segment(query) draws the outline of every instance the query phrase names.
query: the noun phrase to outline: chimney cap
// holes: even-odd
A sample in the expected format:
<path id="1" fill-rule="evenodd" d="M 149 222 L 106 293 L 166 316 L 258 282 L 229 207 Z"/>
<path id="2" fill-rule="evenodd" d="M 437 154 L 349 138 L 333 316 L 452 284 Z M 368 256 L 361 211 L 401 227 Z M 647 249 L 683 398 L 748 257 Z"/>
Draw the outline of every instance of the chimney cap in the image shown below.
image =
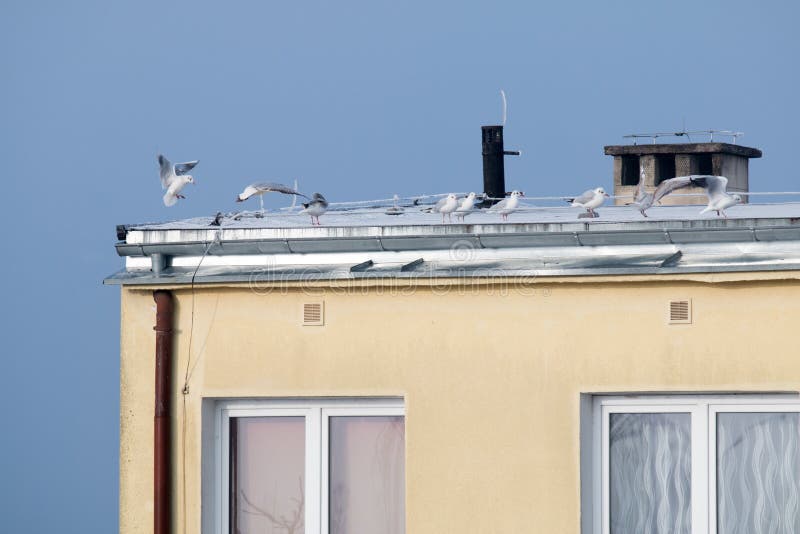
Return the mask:
<path id="1" fill-rule="evenodd" d="M 652 144 L 630 145 L 610 145 L 604 147 L 604 154 L 613 156 L 634 155 L 669 154 L 687 154 L 718 153 L 729 154 L 751 158 L 758 158 L 762 157 L 762 151 L 758 149 L 736 144 L 715 142 L 710 142 L 706 143 L 674 143 Z"/>

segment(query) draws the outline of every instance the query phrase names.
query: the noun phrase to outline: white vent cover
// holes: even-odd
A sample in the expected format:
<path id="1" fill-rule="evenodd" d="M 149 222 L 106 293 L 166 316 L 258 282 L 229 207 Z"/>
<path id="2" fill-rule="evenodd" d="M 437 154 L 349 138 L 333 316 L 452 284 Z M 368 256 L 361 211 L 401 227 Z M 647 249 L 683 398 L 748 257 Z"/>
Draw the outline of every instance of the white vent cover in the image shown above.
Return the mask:
<path id="1" fill-rule="evenodd" d="M 320 326 L 324 325 L 324 303 L 321 301 L 317 302 L 307 302 L 302 304 L 302 326 Z"/>
<path id="2" fill-rule="evenodd" d="M 686 299 L 684 300 L 674 300 L 669 302 L 668 319 L 669 324 L 690 324 L 692 320 L 691 307 L 691 299 Z"/>

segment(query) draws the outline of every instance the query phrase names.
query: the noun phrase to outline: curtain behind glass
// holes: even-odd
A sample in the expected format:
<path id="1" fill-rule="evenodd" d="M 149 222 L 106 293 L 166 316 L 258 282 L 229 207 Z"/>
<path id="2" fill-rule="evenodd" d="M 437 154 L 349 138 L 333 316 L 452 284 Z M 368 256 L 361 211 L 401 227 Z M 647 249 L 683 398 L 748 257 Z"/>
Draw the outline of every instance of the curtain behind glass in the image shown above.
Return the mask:
<path id="1" fill-rule="evenodd" d="M 800 416 L 796 413 L 717 413 L 717 533 L 722 534 L 800 534 Z"/>
<path id="2" fill-rule="evenodd" d="M 610 522 L 611 534 L 691 534 L 691 415 L 687 413 L 611 413 L 610 418 L 609 438 Z"/>
<path id="3" fill-rule="evenodd" d="M 365 533 L 400 534 L 405 533 L 404 468 L 404 418 L 400 416 L 367 416 L 363 417 L 330 417 L 329 433 L 329 533 L 334 534 L 361 534 Z"/>
<path id="4" fill-rule="evenodd" d="M 230 529 L 232 534 L 300 534 L 304 533 L 305 503 L 304 494 L 305 450 L 305 422 L 303 417 L 246 417 L 231 420 L 231 484 Z"/>

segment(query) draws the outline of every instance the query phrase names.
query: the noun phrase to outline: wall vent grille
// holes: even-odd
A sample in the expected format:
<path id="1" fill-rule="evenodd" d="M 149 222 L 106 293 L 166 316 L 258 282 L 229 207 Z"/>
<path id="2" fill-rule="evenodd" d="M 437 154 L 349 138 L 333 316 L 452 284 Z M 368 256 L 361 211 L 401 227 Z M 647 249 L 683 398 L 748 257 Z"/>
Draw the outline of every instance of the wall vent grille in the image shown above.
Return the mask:
<path id="1" fill-rule="evenodd" d="M 302 307 L 302 322 L 303 326 L 320 326 L 324 325 L 324 307 L 323 302 L 313 302 L 311 303 L 304 303 Z"/>
<path id="2" fill-rule="evenodd" d="M 671 324 L 690 324 L 692 319 L 691 308 L 691 300 L 680 300 L 670 301 L 669 306 L 669 315 L 668 322 Z"/>

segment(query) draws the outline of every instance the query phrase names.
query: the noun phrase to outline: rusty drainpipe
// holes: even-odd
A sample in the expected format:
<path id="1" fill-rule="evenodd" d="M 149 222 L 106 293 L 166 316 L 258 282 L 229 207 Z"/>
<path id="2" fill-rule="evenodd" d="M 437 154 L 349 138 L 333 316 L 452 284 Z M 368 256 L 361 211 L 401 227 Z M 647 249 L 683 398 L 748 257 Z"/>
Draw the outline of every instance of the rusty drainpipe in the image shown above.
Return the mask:
<path id="1" fill-rule="evenodd" d="M 165 290 L 156 290 L 153 294 L 156 305 L 156 324 L 155 383 L 154 448 L 154 534 L 170 534 L 171 530 L 171 414 L 171 378 L 173 339 L 173 294 Z"/>

